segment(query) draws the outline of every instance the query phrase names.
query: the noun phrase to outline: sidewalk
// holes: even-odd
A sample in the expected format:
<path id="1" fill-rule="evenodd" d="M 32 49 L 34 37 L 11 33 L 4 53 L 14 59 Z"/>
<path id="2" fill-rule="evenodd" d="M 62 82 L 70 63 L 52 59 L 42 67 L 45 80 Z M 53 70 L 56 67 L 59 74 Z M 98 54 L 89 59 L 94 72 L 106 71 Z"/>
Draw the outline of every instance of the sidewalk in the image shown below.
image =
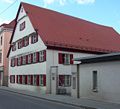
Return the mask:
<path id="1" fill-rule="evenodd" d="M 6 87 L 2 87 L 4 86 L 0 87 L 0 90 L 8 91 L 21 94 L 24 95 L 33 97 L 46 100 L 55 102 L 60 103 L 67 104 L 75 106 L 80 107 L 83 109 L 120 109 L 120 104 L 109 103 L 107 102 L 103 102 L 92 100 L 87 99 L 83 98 L 77 99 L 74 98 L 69 96 L 57 95 L 53 95 L 49 94 L 45 95 L 46 94 L 42 95 L 38 93 L 27 91 L 23 90 L 19 90 Z"/>

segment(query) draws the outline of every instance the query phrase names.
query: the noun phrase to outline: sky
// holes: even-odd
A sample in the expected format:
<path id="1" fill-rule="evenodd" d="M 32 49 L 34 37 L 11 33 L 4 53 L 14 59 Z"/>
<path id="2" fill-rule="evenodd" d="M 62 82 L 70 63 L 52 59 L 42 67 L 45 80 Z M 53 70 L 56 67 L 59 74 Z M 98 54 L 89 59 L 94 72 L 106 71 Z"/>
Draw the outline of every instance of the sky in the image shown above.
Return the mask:
<path id="1" fill-rule="evenodd" d="M 120 0 L 0 0 L 0 24 L 4 23 L 8 23 L 15 18 L 21 1 L 36 5 L 40 7 L 47 8 L 53 10 L 69 15 L 83 19 L 89 21 L 99 24 L 112 27 L 120 34 Z"/>

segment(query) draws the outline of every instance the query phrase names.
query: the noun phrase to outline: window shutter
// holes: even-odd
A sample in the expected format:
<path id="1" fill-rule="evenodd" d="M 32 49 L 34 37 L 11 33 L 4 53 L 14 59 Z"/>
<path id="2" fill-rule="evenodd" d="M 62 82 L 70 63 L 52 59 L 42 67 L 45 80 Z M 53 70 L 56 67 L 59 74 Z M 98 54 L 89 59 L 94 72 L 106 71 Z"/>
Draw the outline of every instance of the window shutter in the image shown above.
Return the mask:
<path id="1" fill-rule="evenodd" d="M 15 82 L 15 75 L 13 76 L 14 80 L 14 84 Z"/>
<path id="2" fill-rule="evenodd" d="M 16 83 L 18 83 L 18 75 L 16 75 Z"/>
<path id="3" fill-rule="evenodd" d="M 25 43 L 25 39 L 23 37 L 22 42 L 22 47 L 24 47 Z"/>
<path id="4" fill-rule="evenodd" d="M 70 64 L 73 64 L 73 54 L 70 54 Z"/>
<path id="5" fill-rule="evenodd" d="M 39 75 L 37 75 L 36 84 L 38 87 L 39 85 Z"/>
<path id="6" fill-rule="evenodd" d="M 21 55 L 20 61 L 20 65 L 22 65 L 23 57 Z"/>
<path id="7" fill-rule="evenodd" d="M 25 84 L 27 84 L 27 75 L 25 75 Z"/>
<path id="8" fill-rule="evenodd" d="M 46 75 L 43 75 L 43 86 L 46 86 Z"/>
<path id="9" fill-rule="evenodd" d="M 39 62 L 39 52 L 36 52 L 36 62 Z"/>
<path id="10" fill-rule="evenodd" d="M 58 57 L 59 61 L 59 64 L 63 64 L 63 59 L 62 55 L 63 57 L 62 53 L 60 53 L 58 54 L 59 58 Z"/>
<path id="11" fill-rule="evenodd" d="M 29 37 L 27 37 L 27 45 L 29 45 Z"/>
<path id="12" fill-rule="evenodd" d="M 26 55 L 26 64 L 28 64 L 28 55 Z"/>
<path id="13" fill-rule="evenodd" d="M 22 84 L 22 75 L 20 75 L 20 84 Z"/>
<path id="14" fill-rule="evenodd" d="M 31 75 L 30 84 L 33 85 L 33 75 Z"/>
<path id="15" fill-rule="evenodd" d="M 18 58 L 16 58 L 16 64 L 18 67 Z"/>
<path id="16" fill-rule="evenodd" d="M 31 64 L 33 61 L 33 54 L 31 54 Z"/>
<path id="17" fill-rule="evenodd" d="M 59 75 L 59 86 L 63 86 L 64 84 L 64 75 Z"/>
<path id="18" fill-rule="evenodd" d="M 44 61 L 46 61 L 46 50 L 44 50 Z"/>

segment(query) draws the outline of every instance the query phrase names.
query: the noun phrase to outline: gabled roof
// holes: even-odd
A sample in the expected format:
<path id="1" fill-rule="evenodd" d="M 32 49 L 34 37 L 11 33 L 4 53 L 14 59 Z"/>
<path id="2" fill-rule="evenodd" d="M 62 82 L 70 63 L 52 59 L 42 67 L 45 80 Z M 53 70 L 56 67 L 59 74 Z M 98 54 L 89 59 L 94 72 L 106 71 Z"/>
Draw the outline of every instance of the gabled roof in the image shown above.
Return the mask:
<path id="1" fill-rule="evenodd" d="M 19 8 L 20 11 L 20 7 L 23 6 L 34 27 L 37 31 L 38 33 L 41 37 L 44 43 L 49 47 L 59 47 L 63 48 L 80 50 L 84 51 L 95 52 L 107 53 L 112 52 L 116 52 L 120 51 L 120 35 L 111 27 L 104 26 L 93 23 L 82 19 L 77 18 L 67 15 L 61 13 L 46 9 L 42 8 L 32 5 L 25 3 L 21 3 L 21 4 Z"/>
<path id="2" fill-rule="evenodd" d="M 15 25 L 15 20 L 12 20 L 9 24 L 3 23 L 5 24 L 0 25 L 0 27 L 3 26 L 5 28 L 9 28 L 13 29 Z"/>

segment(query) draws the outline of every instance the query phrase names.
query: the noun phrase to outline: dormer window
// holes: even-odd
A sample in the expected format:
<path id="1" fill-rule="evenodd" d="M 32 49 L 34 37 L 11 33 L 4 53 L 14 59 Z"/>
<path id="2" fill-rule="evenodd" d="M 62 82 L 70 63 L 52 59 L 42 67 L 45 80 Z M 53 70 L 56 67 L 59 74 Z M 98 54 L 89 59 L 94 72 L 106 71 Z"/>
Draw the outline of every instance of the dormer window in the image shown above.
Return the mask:
<path id="1" fill-rule="evenodd" d="M 25 21 L 21 23 L 20 26 L 20 31 L 23 31 L 25 28 Z"/>

